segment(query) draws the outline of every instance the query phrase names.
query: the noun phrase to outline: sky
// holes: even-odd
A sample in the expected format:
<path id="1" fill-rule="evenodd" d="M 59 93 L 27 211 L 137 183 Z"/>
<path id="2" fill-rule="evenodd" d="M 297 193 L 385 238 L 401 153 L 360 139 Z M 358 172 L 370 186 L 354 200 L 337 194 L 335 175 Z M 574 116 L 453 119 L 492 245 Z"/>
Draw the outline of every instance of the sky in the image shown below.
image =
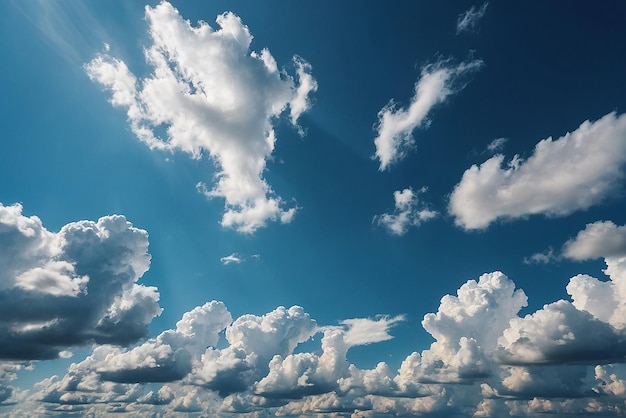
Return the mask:
<path id="1" fill-rule="evenodd" d="M 259 417 L 533 417 L 626 416 L 626 55 L 626 3 L 608 1 L 412 2 L 368 0 L 357 3 L 321 1 L 77 1 L 0 1 L 0 121 L 4 129 L 0 149 L 0 416 Z"/>

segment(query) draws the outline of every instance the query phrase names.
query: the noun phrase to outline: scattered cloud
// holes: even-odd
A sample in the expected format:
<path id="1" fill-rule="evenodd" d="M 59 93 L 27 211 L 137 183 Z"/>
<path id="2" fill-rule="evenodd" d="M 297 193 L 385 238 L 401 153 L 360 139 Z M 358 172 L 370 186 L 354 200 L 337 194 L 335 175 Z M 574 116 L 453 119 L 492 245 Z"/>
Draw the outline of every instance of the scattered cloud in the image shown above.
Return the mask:
<path id="1" fill-rule="evenodd" d="M 392 100 L 382 109 L 378 113 L 378 121 L 375 127 L 377 136 L 374 140 L 376 149 L 374 157 L 379 159 L 380 163 L 379 170 L 384 171 L 405 157 L 407 151 L 413 147 L 415 143 L 412 133 L 416 128 L 428 126 L 429 122 L 428 116 L 434 106 L 443 102 L 451 95 L 462 89 L 464 85 L 460 80 L 467 74 L 481 68 L 483 64 L 480 60 L 464 62 L 455 66 L 451 64 L 449 60 L 423 66 L 419 80 L 415 83 L 414 94 L 407 108 L 397 108 L 396 103 Z"/>
<path id="2" fill-rule="evenodd" d="M 416 192 L 409 188 L 394 192 L 395 209 L 392 214 L 386 213 L 380 215 L 376 215 L 372 220 L 378 224 L 385 227 L 391 234 L 401 236 L 405 234 L 410 227 L 416 227 L 427 221 L 436 217 L 439 213 L 430 209 L 418 199 L 418 194 L 423 193 L 428 189 L 424 187 Z"/>
<path id="3" fill-rule="evenodd" d="M 244 261 L 244 259 L 236 253 L 232 253 L 231 255 L 225 256 L 220 258 L 220 262 L 224 265 L 228 265 L 233 263 L 235 264 L 239 264 Z"/>
<path id="4" fill-rule="evenodd" d="M 583 260 L 599 258 L 621 257 L 626 256 L 626 226 L 618 226 L 610 221 L 599 221 L 586 225 L 585 229 L 579 232 L 576 237 L 566 242 L 563 249 L 563 255 L 569 259 L 578 260 Z"/>
<path id="5" fill-rule="evenodd" d="M 501 138 L 497 138 L 490 142 L 487 146 L 487 151 L 491 153 L 495 153 L 501 151 L 508 140 L 508 138 L 500 137 Z"/>
<path id="6" fill-rule="evenodd" d="M 477 30 L 478 23 L 483 17 L 485 15 L 488 4 L 486 1 L 478 10 L 473 6 L 468 10 L 458 16 L 456 29 L 457 35 L 463 32 L 473 32 Z"/>
<path id="7" fill-rule="evenodd" d="M 146 60 L 153 69 L 152 74 L 138 80 L 124 62 L 105 53 L 99 55 L 85 66 L 88 76 L 110 90 L 112 106 L 125 108 L 131 128 L 135 135 L 153 149 L 184 151 L 197 159 L 208 155 L 218 168 L 213 188 L 200 183 L 200 188 L 208 198 L 218 197 L 225 199 L 225 211 L 221 224 L 243 233 L 252 233 L 270 221 L 290 222 L 296 211 L 295 207 L 288 208 L 263 177 L 267 161 L 275 150 L 276 138 L 273 125 L 277 117 L 288 111 L 290 122 L 302 133 L 297 120 L 310 106 L 310 94 L 317 90 L 317 84 L 311 73 L 311 65 L 296 55 L 290 64 L 295 70 L 295 78 L 280 68 L 267 48 L 258 53 L 250 50 L 252 35 L 239 17 L 230 12 L 217 16 L 217 31 L 203 21 L 194 26 L 182 18 L 174 7 L 165 1 L 153 8 L 147 5 L 146 14 L 152 44 L 145 48 Z M 159 137 L 157 131 L 166 131 L 166 137 Z"/>
<path id="8" fill-rule="evenodd" d="M 624 176 L 623 170 L 626 158 L 626 116 L 609 113 L 599 120 L 583 122 L 578 129 L 556 140 L 549 138 L 540 141 L 535 147 L 533 154 L 526 160 L 517 155 L 504 165 L 504 156 L 500 154 L 493 156 L 479 166 L 475 165 L 465 171 L 460 182 L 455 187 L 450 198 L 449 212 L 455 217 L 456 224 L 466 229 L 484 229 L 498 219 L 515 219 L 534 214 L 542 214 L 550 216 L 564 216 L 576 211 L 590 208 L 611 196 L 616 191 Z"/>
<path id="9" fill-rule="evenodd" d="M 554 249 L 551 247 L 546 250 L 547 251 L 535 253 L 530 256 L 523 259 L 524 264 L 547 264 L 561 259 L 560 255 L 555 253 Z"/>
<path id="10" fill-rule="evenodd" d="M 121 215 L 101 217 L 98 221 L 80 221 L 67 224 L 57 233 L 48 231 L 37 216 L 23 216 L 21 204 L 6 206 L 0 205 L 0 276 L 0 360 L 32 360 L 56 358 L 67 353 L 68 349 L 93 343 L 128 344 L 146 336 L 148 323 L 162 311 L 158 304 L 159 294 L 156 288 L 137 284 L 137 280 L 149 269 L 148 238 L 146 231 L 136 228 Z"/>

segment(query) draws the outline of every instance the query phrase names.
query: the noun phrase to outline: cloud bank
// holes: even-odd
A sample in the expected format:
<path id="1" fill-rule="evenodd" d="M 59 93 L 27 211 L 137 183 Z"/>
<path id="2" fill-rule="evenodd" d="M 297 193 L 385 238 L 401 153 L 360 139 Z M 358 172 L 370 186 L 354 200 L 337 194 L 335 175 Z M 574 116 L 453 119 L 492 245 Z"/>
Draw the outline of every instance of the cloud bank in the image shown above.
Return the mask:
<path id="1" fill-rule="evenodd" d="M 548 138 L 538 142 L 532 155 L 526 160 L 517 155 L 505 164 L 504 155 L 498 154 L 479 165 L 474 165 L 464 172 L 461 180 L 455 187 L 450 198 L 449 211 L 455 218 L 456 224 L 466 229 L 484 229 L 497 219 L 515 219 L 537 214 L 552 216 L 564 216 L 579 210 L 584 210 L 598 204 L 617 192 L 624 177 L 624 166 L 626 162 L 626 118 L 624 114 L 618 116 L 613 111 L 595 122 L 585 121 L 574 131 L 556 140 Z"/>
<path id="2" fill-rule="evenodd" d="M 399 109 L 393 99 L 378 112 L 378 121 L 375 127 L 376 131 L 374 142 L 376 149 L 374 157 L 380 161 L 379 171 L 384 171 L 405 157 L 408 150 L 415 146 L 415 142 L 412 133 L 416 128 L 428 126 L 429 122 L 428 116 L 434 106 L 443 102 L 450 96 L 463 88 L 462 77 L 469 73 L 478 69 L 482 66 L 482 61 L 476 60 L 451 66 L 449 61 L 443 61 L 423 66 L 419 80 L 415 83 L 414 94 L 410 100 L 409 107 Z"/>
<path id="3" fill-rule="evenodd" d="M 199 182 L 199 188 L 208 197 L 217 197 L 225 199 L 225 211 L 220 224 L 244 233 L 252 233 L 272 219 L 288 224 L 294 216 L 297 207 L 288 208 L 263 177 L 267 161 L 273 153 L 276 142 L 274 123 L 285 112 L 291 123 L 302 133 L 297 119 L 310 108 L 310 94 L 318 88 L 311 74 L 311 65 L 296 55 L 290 65 L 295 71 L 295 77 L 280 68 L 267 48 L 257 52 L 250 49 L 253 37 L 239 17 L 231 13 L 224 13 L 215 20 L 220 29 L 214 29 L 203 21 L 194 26 L 180 16 L 177 10 L 165 1 L 153 8 L 146 6 L 146 15 L 152 44 L 145 48 L 145 57 L 153 72 L 142 78 L 137 78 L 122 61 L 107 54 L 100 54 L 85 66 L 88 75 L 111 92 L 112 106 L 125 108 L 131 128 L 135 135 L 153 149 L 184 151 L 197 159 L 209 156 L 217 168 L 214 185 L 210 188 Z"/>
<path id="4" fill-rule="evenodd" d="M 605 255 L 607 281 L 581 274 L 571 278 L 566 288 L 571 300 L 558 300 L 522 317 L 518 314 L 527 304 L 527 296 L 503 272 L 486 273 L 461 285 L 454 295 L 444 295 L 436 312 L 425 314 L 422 325 L 435 341 L 426 349 L 410 353 L 395 372 L 383 360 L 371 369 L 361 369 L 348 361 L 348 351 L 355 346 L 371 344 L 392 339 L 391 329 L 406 316 L 345 319 L 337 326 L 321 326 L 300 306 L 279 307 L 263 315 L 246 314 L 234 319 L 223 302 L 212 300 L 185 313 L 174 328 L 137 343 L 151 319 L 160 312 L 157 290 L 134 283 L 149 267 L 146 232 L 133 227 L 121 216 L 102 217 L 98 222 L 84 221 L 68 224 L 57 233 L 48 232 L 36 216 L 24 217 L 21 205 L 0 206 L 0 239 L 7 252 L 2 253 L 2 337 L 0 369 L 0 405 L 14 415 L 71 414 L 105 416 L 110 413 L 183 415 L 188 414 L 243 414 L 283 416 L 332 413 L 338 416 L 531 416 L 538 414 L 606 416 L 608 410 L 619 416 L 626 394 L 626 253 L 621 247 L 622 228 L 608 221 L 590 224 L 563 247 L 573 248 L 571 258 L 583 259 L 600 254 Z M 27 392 L 9 384 L 29 361 L 67 355 L 68 348 L 94 343 L 91 355 L 69 367 L 65 375 L 46 378 Z M 321 334 L 318 344 L 310 339 Z"/>

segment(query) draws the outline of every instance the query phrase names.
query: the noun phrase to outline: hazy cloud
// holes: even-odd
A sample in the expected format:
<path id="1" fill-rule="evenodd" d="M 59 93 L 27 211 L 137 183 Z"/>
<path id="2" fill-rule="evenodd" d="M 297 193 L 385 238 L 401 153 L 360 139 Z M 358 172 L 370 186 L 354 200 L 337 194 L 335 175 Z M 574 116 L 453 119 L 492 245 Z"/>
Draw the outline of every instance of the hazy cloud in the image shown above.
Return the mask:
<path id="1" fill-rule="evenodd" d="M 478 10 L 473 6 L 468 10 L 458 16 L 456 30 L 458 34 L 465 32 L 472 32 L 476 30 L 478 23 L 482 18 L 486 11 L 488 4 L 486 1 Z"/>
<path id="2" fill-rule="evenodd" d="M 208 155 L 217 166 L 216 183 L 210 188 L 200 183 L 200 189 L 208 197 L 225 198 L 225 212 L 220 224 L 250 234 L 270 220 L 290 222 L 296 211 L 295 207 L 288 208 L 263 177 L 267 161 L 272 155 L 276 142 L 274 121 L 288 109 L 290 122 L 301 132 L 298 117 L 310 107 L 309 95 L 317 89 L 316 81 L 311 75 L 311 65 L 296 55 L 291 64 L 295 70 L 295 78 L 279 67 L 268 49 L 259 52 L 249 50 L 253 36 L 238 16 L 228 12 L 216 17 L 217 31 L 203 21 L 194 26 L 180 16 L 177 10 L 166 1 L 154 7 L 146 6 L 146 17 L 152 42 L 145 50 L 146 59 L 154 73 L 141 79 L 132 74 L 124 62 L 107 54 L 100 54 L 85 66 L 88 75 L 112 92 L 111 104 L 126 109 L 129 122 L 135 135 L 152 149 L 181 150 L 198 159 Z M 163 129 L 167 137 L 160 137 L 156 132 Z"/>
<path id="3" fill-rule="evenodd" d="M 595 122 L 586 121 L 576 130 L 556 140 L 549 138 L 540 141 L 535 147 L 533 154 L 526 160 L 517 155 L 504 165 L 504 155 L 495 155 L 479 166 L 475 165 L 465 171 L 461 180 L 455 187 L 450 198 L 449 212 L 456 218 L 456 224 L 466 229 L 484 229 L 497 219 L 514 219 L 534 214 L 543 214 L 551 216 L 564 216 L 576 211 L 586 209 L 608 198 L 616 189 L 624 177 L 623 169 L 626 159 L 626 116 L 610 113 Z"/>

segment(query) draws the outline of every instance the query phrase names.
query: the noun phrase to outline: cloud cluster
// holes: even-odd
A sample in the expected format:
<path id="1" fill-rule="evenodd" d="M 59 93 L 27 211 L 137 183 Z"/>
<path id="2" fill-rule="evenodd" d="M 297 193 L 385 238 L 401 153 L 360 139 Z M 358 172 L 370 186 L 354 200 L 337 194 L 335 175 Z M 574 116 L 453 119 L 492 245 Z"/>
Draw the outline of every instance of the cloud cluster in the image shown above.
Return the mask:
<path id="1" fill-rule="evenodd" d="M 290 64 L 295 70 L 295 78 L 279 67 L 268 49 L 254 52 L 250 48 L 253 37 L 239 17 L 231 13 L 225 13 L 217 17 L 217 31 L 202 21 L 195 27 L 181 17 L 176 9 L 166 1 L 154 7 L 146 6 L 146 17 L 152 42 L 145 50 L 146 60 L 153 69 L 152 74 L 138 80 L 123 61 L 105 54 L 99 55 L 85 66 L 88 76 L 111 91 L 111 104 L 126 109 L 131 128 L 138 138 L 153 149 L 180 150 L 198 159 L 208 154 L 218 169 L 213 187 L 209 188 L 200 182 L 198 187 L 209 197 L 225 198 L 225 212 L 221 222 L 224 227 L 232 227 L 243 233 L 251 233 L 271 220 L 290 222 L 296 211 L 295 207 L 285 208 L 285 203 L 272 189 L 263 177 L 267 161 L 272 155 L 276 142 L 274 127 L 275 119 L 288 110 L 289 121 L 302 133 L 297 120 L 310 106 L 310 94 L 318 88 L 311 74 L 311 65 L 296 55 Z M 165 138 L 158 135 L 159 131 L 165 132 Z"/>
<path id="2" fill-rule="evenodd" d="M 608 282 L 581 275 L 571 278 L 567 290 L 573 301 L 559 300 L 521 318 L 518 313 L 527 303 L 526 294 L 501 272 L 486 273 L 461 285 L 455 295 L 444 295 L 436 312 L 425 315 L 422 324 L 435 340 L 427 350 L 410 353 L 395 372 L 383 361 L 371 369 L 359 369 L 346 358 L 351 347 L 390 339 L 389 329 L 404 317 L 358 318 L 342 321 L 339 326 L 319 326 L 301 307 L 278 308 L 263 315 L 243 315 L 234 320 L 222 302 L 213 301 L 185 313 L 175 328 L 128 349 L 105 345 L 97 346 L 84 361 L 71 365 L 66 375 L 42 380 L 29 395 L 7 395 L 24 397 L 14 411 L 61 411 L 77 413 L 88 411 L 103 415 L 114 412 L 178 415 L 201 412 L 207 414 L 251 414 L 255 416 L 287 416 L 313 414 L 364 417 L 409 416 L 532 416 L 539 413 L 597 415 L 622 412 L 626 393 L 626 284 L 626 258 L 607 259 Z M 321 347 L 308 350 L 298 349 L 299 345 L 321 331 Z"/>
<path id="3" fill-rule="evenodd" d="M 148 323 L 162 311 L 158 304 L 159 294 L 156 288 L 137 284 L 137 280 L 149 269 L 150 260 L 147 232 L 134 227 L 121 215 L 101 217 L 97 222 L 81 221 L 67 224 L 57 233 L 48 231 L 37 216 L 23 216 L 21 205 L 4 206 L 0 204 L 0 316 L 0 360 L 32 360 L 56 358 L 68 349 L 93 343 L 128 344 L 146 336 Z"/>
<path id="4" fill-rule="evenodd" d="M 392 99 L 378 114 L 378 121 L 376 125 L 376 137 L 374 141 L 376 149 L 375 156 L 380 162 L 379 170 L 384 171 L 405 157 L 407 151 L 416 144 L 411 132 L 417 128 L 429 125 L 428 116 L 434 106 L 443 102 L 451 95 L 463 88 L 462 78 L 467 74 L 478 69 L 482 66 L 482 61 L 475 60 L 451 66 L 449 61 L 441 61 L 434 64 L 427 65 L 422 69 L 420 77 L 415 85 L 414 94 L 410 100 L 409 106 L 405 108 L 397 108 L 396 104 Z"/>
<path id="5" fill-rule="evenodd" d="M 379 225 L 383 226 L 392 234 L 401 236 L 405 234 L 411 226 L 416 227 L 422 223 L 432 219 L 438 215 L 436 211 L 429 209 L 426 204 L 422 203 L 418 198 L 418 194 L 426 191 L 425 187 L 415 192 L 410 188 L 403 189 L 402 191 L 394 191 L 395 210 L 392 214 L 386 213 L 374 217 L 373 221 Z"/>
<path id="6" fill-rule="evenodd" d="M 548 138 L 538 142 L 532 155 L 526 160 L 517 155 L 504 165 L 504 155 L 498 154 L 485 161 L 479 166 L 475 165 L 465 171 L 460 182 L 455 187 L 450 198 L 449 212 L 455 217 L 456 224 L 466 229 L 484 229 L 498 219 L 515 219 L 534 214 L 543 214 L 551 216 L 564 216 L 579 210 L 587 209 L 609 198 L 623 180 L 626 161 L 626 116 L 610 113 L 595 122 L 585 121 L 574 131 L 556 140 Z"/>

